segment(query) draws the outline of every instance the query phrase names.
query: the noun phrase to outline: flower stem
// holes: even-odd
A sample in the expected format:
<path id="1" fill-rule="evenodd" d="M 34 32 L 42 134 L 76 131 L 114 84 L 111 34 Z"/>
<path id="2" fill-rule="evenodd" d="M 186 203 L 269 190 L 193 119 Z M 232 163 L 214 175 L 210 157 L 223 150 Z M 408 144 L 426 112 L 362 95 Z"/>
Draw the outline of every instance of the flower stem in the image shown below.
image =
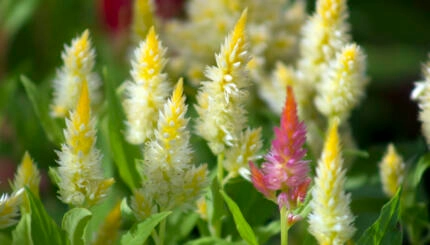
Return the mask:
<path id="1" fill-rule="evenodd" d="M 287 223 L 288 219 L 288 215 L 286 206 L 282 206 L 282 207 L 280 211 L 281 227 L 281 245 L 288 245 L 288 233 L 289 227 Z"/>
<path id="2" fill-rule="evenodd" d="M 218 183 L 220 184 L 220 188 L 224 187 L 223 186 L 224 172 L 223 166 L 224 154 L 222 153 L 217 156 L 217 173 Z"/>
<path id="3" fill-rule="evenodd" d="M 166 219 L 164 219 L 160 222 L 159 231 L 159 245 L 163 245 L 164 244 L 164 240 L 166 227 Z"/>

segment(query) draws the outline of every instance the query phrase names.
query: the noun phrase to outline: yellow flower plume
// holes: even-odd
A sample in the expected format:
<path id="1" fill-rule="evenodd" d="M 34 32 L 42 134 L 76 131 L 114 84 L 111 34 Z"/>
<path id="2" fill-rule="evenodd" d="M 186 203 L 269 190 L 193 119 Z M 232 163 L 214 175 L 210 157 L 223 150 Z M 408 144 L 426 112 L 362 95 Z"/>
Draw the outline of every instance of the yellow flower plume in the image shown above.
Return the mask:
<path id="1" fill-rule="evenodd" d="M 390 144 L 382 160 L 379 165 L 381 181 L 384 192 L 387 196 L 392 197 L 396 194 L 397 190 L 402 184 L 404 175 L 405 165 L 401 156 L 397 152 L 393 144 Z"/>
<path id="2" fill-rule="evenodd" d="M 17 170 L 14 180 L 13 184 L 13 188 L 16 192 L 17 191 L 22 188 L 27 187 L 30 189 L 33 194 L 37 197 L 39 197 L 40 174 L 38 169 L 36 165 L 31 158 L 30 154 L 26 151 L 20 165 Z"/>

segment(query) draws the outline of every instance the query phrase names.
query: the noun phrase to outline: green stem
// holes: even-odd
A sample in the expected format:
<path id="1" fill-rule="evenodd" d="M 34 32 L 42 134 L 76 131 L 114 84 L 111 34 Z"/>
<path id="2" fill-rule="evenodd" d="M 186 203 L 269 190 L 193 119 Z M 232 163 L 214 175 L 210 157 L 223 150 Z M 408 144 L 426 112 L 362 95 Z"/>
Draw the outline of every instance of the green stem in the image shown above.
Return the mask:
<path id="1" fill-rule="evenodd" d="M 287 223 L 288 219 L 288 215 L 286 206 L 283 206 L 280 211 L 281 227 L 281 245 L 288 245 L 288 233 L 289 227 Z"/>
<path id="2" fill-rule="evenodd" d="M 154 242 L 154 243 L 158 245 L 159 243 L 159 238 L 156 231 L 154 230 L 156 229 L 152 230 L 151 237 L 153 238 Z"/>
<path id="3" fill-rule="evenodd" d="M 164 243 L 165 234 L 166 226 L 166 219 L 165 219 L 160 222 L 159 231 L 159 245 L 163 245 Z"/>
<path id="4" fill-rule="evenodd" d="M 224 153 L 222 153 L 217 156 L 217 174 L 218 182 L 220 185 L 221 190 L 223 186 L 222 187 L 224 176 L 224 171 L 223 167 Z"/>

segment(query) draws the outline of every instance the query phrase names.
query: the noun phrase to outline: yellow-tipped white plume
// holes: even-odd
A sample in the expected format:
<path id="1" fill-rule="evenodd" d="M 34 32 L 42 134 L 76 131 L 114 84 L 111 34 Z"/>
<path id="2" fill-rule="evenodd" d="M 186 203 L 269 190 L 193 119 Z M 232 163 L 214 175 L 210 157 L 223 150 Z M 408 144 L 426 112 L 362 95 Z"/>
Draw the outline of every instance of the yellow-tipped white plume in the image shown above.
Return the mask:
<path id="1" fill-rule="evenodd" d="M 403 181 L 405 166 L 404 162 L 401 156 L 397 152 L 393 144 L 390 144 L 382 160 L 379 165 L 380 173 L 381 180 L 384 193 L 389 197 L 393 197 L 396 193 L 398 189 L 401 185 Z"/>
<path id="2" fill-rule="evenodd" d="M 24 190 L 25 189 L 20 189 L 16 192 L 15 192 L 10 196 L 7 194 L 2 194 L 0 198 L 0 229 L 6 228 L 15 224 L 18 222 L 17 218 L 19 215 L 19 208 L 22 201 L 22 197 Z"/>

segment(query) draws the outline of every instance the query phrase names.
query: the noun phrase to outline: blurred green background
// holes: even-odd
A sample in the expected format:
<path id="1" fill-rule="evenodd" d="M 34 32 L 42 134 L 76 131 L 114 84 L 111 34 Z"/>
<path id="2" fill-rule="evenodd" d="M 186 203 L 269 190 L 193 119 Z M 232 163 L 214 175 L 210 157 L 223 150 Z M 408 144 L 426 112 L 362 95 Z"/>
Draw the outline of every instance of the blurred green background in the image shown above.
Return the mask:
<path id="1" fill-rule="evenodd" d="M 20 75 L 24 74 L 38 84 L 47 100 L 51 97 L 51 83 L 57 68 L 61 66 L 61 53 L 65 45 L 85 29 L 90 29 L 96 49 L 98 70 L 105 66 L 111 69 L 110 73 L 119 84 L 128 77 L 128 62 L 123 58 L 128 51 L 129 37 L 127 27 L 130 21 L 130 8 L 131 0 L 0 0 L 0 192 L 9 191 L 8 181 L 13 175 L 15 167 L 26 149 L 43 169 L 56 165 L 54 147 L 47 139 L 32 108 L 19 79 Z M 354 111 L 351 121 L 354 136 L 360 148 L 369 152 L 369 158 L 359 158 L 353 168 L 374 176 L 377 171 L 377 164 L 388 142 L 395 142 L 408 164 L 412 162 L 427 149 L 420 131 L 420 125 L 417 119 L 418 106 L 409 99 L 414 81 L 421 79 L 420 71 L 422 63 L 428 59 L 427 55 L 430 51 L 430 1 L 426 0 L 348 0 L 350 19 L 354 41 L 363 47 L 368 56 L 368 73 L 372 80 L 367 89 L 367 95 L 361 106 Z M 184 16 L 179 0 L 157 0 L 160 15 L 166 18 L 176 15 Z M 47 195 L 52 196 L 53 188 L 47 185 L 46 170 L 43 184 Z M 309 14 L 314 10 L 314 1 L 308 1 Z M 354 202 L 353 209 L 360 208 L 360 202 Z M 375 191 L 367 189 L 368 194 Z M 381 195 L 380 189 L 375 195 Z M 378 200 L 378 206 L 384 203 Z"/>

